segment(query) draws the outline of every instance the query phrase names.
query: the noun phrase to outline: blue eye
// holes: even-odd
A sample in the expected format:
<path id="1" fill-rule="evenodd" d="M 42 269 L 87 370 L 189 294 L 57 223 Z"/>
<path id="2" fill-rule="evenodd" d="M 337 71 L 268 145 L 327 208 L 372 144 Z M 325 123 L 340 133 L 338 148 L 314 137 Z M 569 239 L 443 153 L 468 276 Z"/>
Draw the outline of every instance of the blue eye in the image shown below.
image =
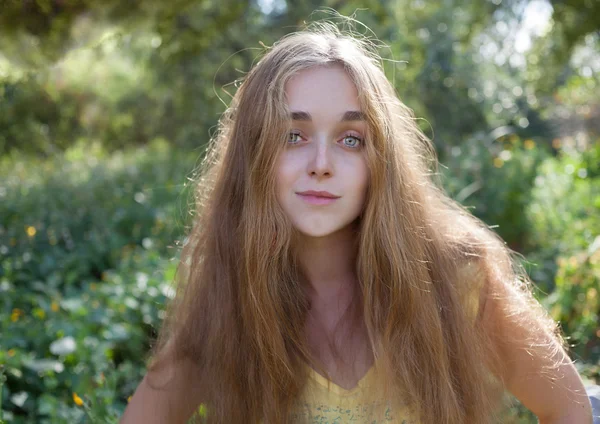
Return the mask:
<path id="1" fill-rule="evenodd" d="M 343 137 L 344 142 L 349 139 L 351 140 L 355 140 L 353 144 L 349 144 L 345 143 L 346 146 L 350 147 L 355 148 L 362 143 L 363 140 L 359 137 L 352 135 L 347 135 Z"/>
<path id="2" fill-rule="evenodd" d="M 290 132 L 288 136 L 288 138 L 287 142 L 293 144 L 299 143 L 301 136 L 299 133 L 294 132 Z"/>

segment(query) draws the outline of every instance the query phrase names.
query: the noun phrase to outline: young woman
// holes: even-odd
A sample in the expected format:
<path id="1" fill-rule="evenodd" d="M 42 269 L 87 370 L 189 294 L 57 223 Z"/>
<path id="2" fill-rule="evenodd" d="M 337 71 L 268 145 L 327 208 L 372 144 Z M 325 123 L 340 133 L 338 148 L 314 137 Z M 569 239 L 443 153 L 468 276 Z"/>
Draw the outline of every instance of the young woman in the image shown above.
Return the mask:
<path id="1" fill-rule="evenodd" d="M 219 134 L 210 145 L 197 186 L 197 217 L 181 256 L 176 297 L 171 304 L 148 371 L 125 412 L 122 423 L 185 423 L 202 403 L 209 423 L 384 423 L 487 423 L 498 419 L 501 396 L 506 389 L 538 416 L 541 423 L 591 423 L 590 405 L 581 380 L 565 352 L 557 327 L 531 295 L 526 276 L 519 273 L 507 247 L 484 225 L 448 198 L 430 178 L 436 167 L 433 149 L 419 129 L 409 108 L 402 104 L 385 76 L 374 48 L 366 41 L 342 34 L 334 25 L 324 24 L 284 37 L 267 52 L 245 78 L 221 120 Z"/>

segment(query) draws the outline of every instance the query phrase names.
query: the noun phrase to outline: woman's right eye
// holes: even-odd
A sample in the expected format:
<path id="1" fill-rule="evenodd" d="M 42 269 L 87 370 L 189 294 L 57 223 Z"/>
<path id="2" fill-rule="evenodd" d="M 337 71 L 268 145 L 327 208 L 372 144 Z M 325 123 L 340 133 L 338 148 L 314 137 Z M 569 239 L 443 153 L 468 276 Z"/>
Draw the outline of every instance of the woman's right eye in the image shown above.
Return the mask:
<path id="1" fill-rule="evenodd" d="M 290 132 L 288 138 L 288 143 L 295 144 L 299 142 L 301 138 L 301 137 L 300 133 L 294 132 Z"/>

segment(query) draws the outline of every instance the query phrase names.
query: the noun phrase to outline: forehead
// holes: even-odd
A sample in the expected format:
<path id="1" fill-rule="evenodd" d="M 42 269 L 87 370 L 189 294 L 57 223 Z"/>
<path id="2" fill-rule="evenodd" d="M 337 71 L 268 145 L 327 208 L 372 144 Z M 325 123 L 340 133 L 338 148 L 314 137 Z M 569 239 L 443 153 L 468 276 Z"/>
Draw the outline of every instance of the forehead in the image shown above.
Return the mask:
<path id="1" fill-rule="evenodd" d="M 291 111 L 305 111 L 311 113 L 318 113 L 330 111 L 349 110 L 361 111 L 357 90 L 353 82 L 341 65 L 329 65 L 316 67 L 303 70 L 294 75 L 287 83 L 285 87 L 287 102 Z"/>

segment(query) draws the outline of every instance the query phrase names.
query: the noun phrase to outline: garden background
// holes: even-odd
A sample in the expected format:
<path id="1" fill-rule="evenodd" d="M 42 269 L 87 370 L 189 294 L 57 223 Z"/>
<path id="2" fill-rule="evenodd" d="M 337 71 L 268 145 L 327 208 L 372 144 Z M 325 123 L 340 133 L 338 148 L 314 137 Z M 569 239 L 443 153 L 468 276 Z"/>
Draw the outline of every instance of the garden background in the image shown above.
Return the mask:
<path id="1" fill-rule="evenodd" d="M 0 0 L 0 359 L 2 386 L 0 418 L 9 423 L 41 423 L 116 422 L 143 374 L 149 344 L 162 320 L 182 243 L 190 221 L 190 180 L 219 118 L 237 84 L 259 53 L 282 35 L 299 28 L 303 21 L 328 17 L 327 13 L 310 14 L 323 5 L 363 21 L 388 47 L 381 49 L 387 74 L 403 100 L 415 111 L 425 132 L 433 138 L 441 163 L 442 181 L 449 193 L 496 230 L 523 258 L 523 262 L 537 286 L 536 295 L 570 338 L 571 354 L 585 382 L 600 384 L 600 37 L 600 2 L 589 0 L 481 0 L 470 2 L 454 0 L 306 0 L 293 2 L 284 0 L 137 0 Z M 536 422 L 522 407 L 514 405 L 505 422 Z M 356 30 L 367 35 L 370 31 L 357 24 Z"/>

